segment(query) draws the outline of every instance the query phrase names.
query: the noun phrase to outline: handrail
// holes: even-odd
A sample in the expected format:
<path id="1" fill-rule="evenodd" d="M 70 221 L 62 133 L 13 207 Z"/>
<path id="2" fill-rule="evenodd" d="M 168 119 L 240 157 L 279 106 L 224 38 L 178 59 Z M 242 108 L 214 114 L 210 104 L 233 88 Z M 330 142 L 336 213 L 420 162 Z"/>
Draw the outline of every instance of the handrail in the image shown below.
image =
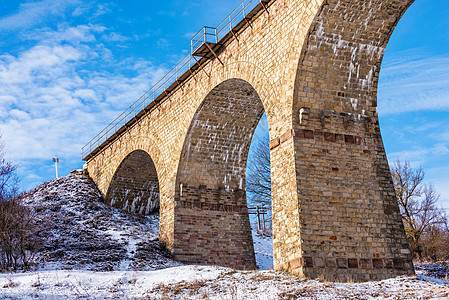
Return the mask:
<path id="1" fill-rule="evenodd" d="M 203 44 L 207 42 L 218 43 L 217 36 L 217 29 L 213 27 L 204 26 L 191 40 L 191 54 L 194 54 L 196 50 L 202 46 Z M 212 41 L 209 41 L 211 40 L 207 38 L 211 36 L 213 37 Z"/>
<path id="2" fill-rule="evenodd" d="M 247 16 L 247 12 L 249 12 L 256 7 L 258 3 L 262 3 L 262 0 L 244 0 L 216 27 L 203 27 L 191 40 L 191 52 L 185 57 L 163 77 L 140 97 L 134 102 L 123 112 L 103 129 L 102 131 L 89 141 L 86 145 L 82 147 L 82 160 L 94 150 L 123 127 L 148 105 L 153 101 L 182 75 L 199 62 L 193 57 L 194 52 L 205 43 L 217 43 L 224 37 L 241 21 Z M 213 37 L 211 42 L 210 36 Z"/>

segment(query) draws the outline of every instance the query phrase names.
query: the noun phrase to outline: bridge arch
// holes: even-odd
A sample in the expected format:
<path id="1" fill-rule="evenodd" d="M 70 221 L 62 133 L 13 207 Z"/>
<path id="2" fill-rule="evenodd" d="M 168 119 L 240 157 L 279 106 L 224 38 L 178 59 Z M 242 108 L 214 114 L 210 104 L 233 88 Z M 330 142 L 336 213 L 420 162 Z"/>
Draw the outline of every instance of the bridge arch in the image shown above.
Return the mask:
<path id="1" fill-rule="evenodd" d="M 255 268 L 255 260 L 246 200 L 245 185 L 246 162 L 253 133 L 264 111 L 264 107 L 258 94 L 252 85 L 243 79 L 232 78 L 222 82 L 210 91 L 194 115 L 187 133 L 179 163 L 176 181 L 174 237 L 174 255 L 176 259 L 189 263 L 213 263 L 242 269 Z"/>
<path id="2" fill-rule="evenodd" d="M 214 63 L 215 70 L 202 80 L 194 81 L 196 92 L 193 99 L 194 104 L 190 106 L 188 112 L 189 118 L 185 118 L 189 129 L 194 115 L 203 102 L 206 97 L 210 94 L 212 90 L 225 81 L 233 79 L 239 79 L 245 81 L 252 86 L 257 93 L 267 115 L 269 126 L 270 135 L 278 135 L 284 131 L 287 127 L 291 126 L 288 112 L 274 100 L 281 98 L 281 90 L 279 86 L 279 82 L 274 82 L 270 76 L 261 68 L 257 64 L 242 60 L 236 61 L 226 62 L 225 65 Z M 187 133 L 182 130 L 180 138 L 184 139 Z M 180 154 L 183 143 L 181 143 L 181 146 L 178 150 Z"/>
<path id="3" fill-rule="evenodd" d="M 160 203 L 159 181 L 155 165 L 149 154 L 143 150 L 134 150 L 125 157 L 117 168 L 109 185 L 106 195 L 106 203 L 110 204 L 111 206 L 137 213 L 144 214 L 154 213 L 159 209 Z"/>

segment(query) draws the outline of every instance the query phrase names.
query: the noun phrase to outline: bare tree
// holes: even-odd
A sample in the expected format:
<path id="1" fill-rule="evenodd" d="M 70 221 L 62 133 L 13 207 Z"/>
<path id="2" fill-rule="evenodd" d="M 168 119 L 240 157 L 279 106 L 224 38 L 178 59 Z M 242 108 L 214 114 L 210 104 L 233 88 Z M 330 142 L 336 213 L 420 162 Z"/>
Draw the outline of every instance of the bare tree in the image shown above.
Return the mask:
<path id="1" fill-rule="evenodd" d="M 437 201 L 439 197 L 432 184 L 424 184 L 423 181 L 425 174 L 421 167 L 417 169 L 413 169 L 410 165 L 409 161 L 402 162 L 398 160 L 394 164 L 391 170 L 395 191 L 408 241 L 411 251 L 421 259 L 423 250 L 421 239 L 427 233 L 430 228 L 444 224 L 446 219 L 443 210 L 437 206 Z"/>
<path id="2" fill-rule="evenodd" d="M 4 146 L 1 140 L 1 134 L 0 136 L 0 201 L 6 201 L 11 199 L 17 196 L 18 186 L 17 184 L 18 180 L 14 173 L 16 166 L 12 163 L 8 161 L 4 158 Z"/>
<path id="3" fill-rule="evenodd" d="M 4 147 L 0 140 L 0 267 L 3 271 L 11 269 L 17 269 L 22 266 L 25 270 L 29 267 L 30 261 L 36 249 L 37 238 L 35 235 L 35 221 L 34 212 L 28 207 L 23 204 L 21 199 L 18 195 L 18 179 L 15 174 L 16 166 L 4 158 Z"/>
<path id="4" fill-rule="evenodd" d="M 246 189 L 251 196 L 251 201 L 258 204 L 262 204 L 267 207 L 271 207 L 271 176 L 270 157 L 269 142 L 268 135 L 258 141 L 248 159 L 247 165 L 246 184 Z"/>
<path id="5" fill-rule="evenodd" d="M 423 256 L 424 257 L 432 261 L 447 261 L 449 258 L 449 231 L 447 227 L 447 219 L 445 219 L 445 224 L 443 226 L 433 225 L 427 229 L 425 234 L 422 238 L 422 242 Z"/>

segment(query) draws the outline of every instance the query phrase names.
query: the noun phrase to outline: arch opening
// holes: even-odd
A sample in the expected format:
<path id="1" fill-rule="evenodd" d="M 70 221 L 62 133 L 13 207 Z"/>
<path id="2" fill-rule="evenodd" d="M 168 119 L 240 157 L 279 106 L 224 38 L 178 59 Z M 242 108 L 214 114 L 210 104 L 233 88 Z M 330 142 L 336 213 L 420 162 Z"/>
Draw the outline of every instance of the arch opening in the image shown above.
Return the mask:
<path id="1" fill-rule="evenodd" d="M 259 270 L 269 270 L 273 269 L 273 238 L 272 215 L 271 178 L 271 160 L 270 156 L 268 124 L 266 114 L 261 117 L 253 135 L 248 155 L 246 171 L 246 195 L 252 231 L 252 235 L 256 260 L 256 265 Z"/>
<path id="2" fill-rule="evenodd" d="M 254 88 L 246 81 L 234 78 L 224 81 L 211 90 L 205 98 L 193 118 L 185 140 L 178 169 L 175 198 L 174 243 L 174 258 L 185 263 L 214 264 L 241 269 L 255 269 L 256 265 L 245 191 L 245 178 L 248 153 L 254 131 L 264 111 L 263 104 Z"/>
<path id="3" fill-rule="evenodd" d="M 126 210 L 130 212 L 147 215 L 156 213 L 159 209 L 159 181 L 154 163 L 148 153 L 142 150 L 135 150 L 128 155 L 121 163 L 117 169 L 109 186 L 106 196 L 106 203 L 114 207 Z"/>

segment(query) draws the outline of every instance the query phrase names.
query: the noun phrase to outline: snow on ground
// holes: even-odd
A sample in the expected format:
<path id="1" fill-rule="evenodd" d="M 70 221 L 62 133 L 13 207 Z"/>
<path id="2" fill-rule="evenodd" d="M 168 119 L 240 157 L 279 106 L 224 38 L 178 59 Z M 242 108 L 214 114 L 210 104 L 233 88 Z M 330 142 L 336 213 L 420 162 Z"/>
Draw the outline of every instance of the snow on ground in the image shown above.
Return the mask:
<path id="1" fill-rule="evenodd" d="M 299 278 L 287 273 L 272 270 L 272 238 L 252 231 L 258 268 L 264 271 L 238 271 L 228 268 L 212 266 L 185 266 L 170 259 L 169 254 L 159 244 L 157 237 L 158 216 L 145 217 L 133 215 L 110 207 L 102 203 L 100 194 L 91 180 L 87 177 L 79 175 L 70 175 L 41 185 L 25 195 L 25 202 L 35 208 L 41 225 L 39 233 L 43 239 L 37 261 L 38 267 L 34 272 L 0 274 L 0 299 L 179 299 L 390 299 L 449 299 L 449 283 L 443 279 L 448 267 L 429 265 L 418 265 L 418 276 L 402 277 L 381 281 L 362 283 L 333 283 Z"/>
<path id="2" fill-rule="evenodd" d="M 421 274 L 435 278 L 440 279 L 447 281 L 449 277 L 449 261 L 439 261 L 441 262 L 433 263 L 423 263 L 415 264 L 415 270 L 417 274 Z"/>
<path id="3" fill-rule="evenodd" d="M 298 298 L 307 299 L 447 299 L 449 295 L 449 284 L 436 283 L 422 280 L 419 276 L 394 278 L 382 281 L 362 283 L 333 283 L 299 278 L 284 272 L 272 271 L 238 271 L 228 268 L 208 266 L 181 266 L 153 271 L 117 271 L 103 272 L 68 270 L 34 272 L 30 273 L 0 274 L 0 299 L 77 299 L 81 298 L 90 299 L 133 299 L 137 298 L 154 299 L 294 299 Z"/>
<path id="4" fill-rule="evenodd" d="M 273 270 L 273 245 L 272 236 L 264 234 L 263 232 L 259 232 L 253 228 L 252 231 L 252 235 L 254 247 L 255 257 L 256 255 L 256 263 L 259 270 Z"/>

